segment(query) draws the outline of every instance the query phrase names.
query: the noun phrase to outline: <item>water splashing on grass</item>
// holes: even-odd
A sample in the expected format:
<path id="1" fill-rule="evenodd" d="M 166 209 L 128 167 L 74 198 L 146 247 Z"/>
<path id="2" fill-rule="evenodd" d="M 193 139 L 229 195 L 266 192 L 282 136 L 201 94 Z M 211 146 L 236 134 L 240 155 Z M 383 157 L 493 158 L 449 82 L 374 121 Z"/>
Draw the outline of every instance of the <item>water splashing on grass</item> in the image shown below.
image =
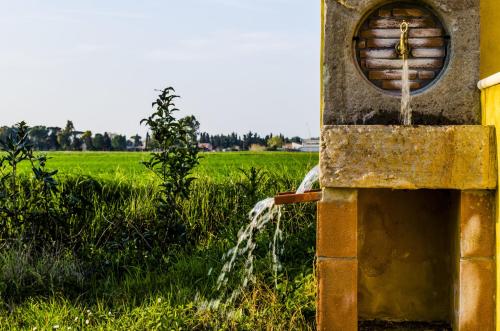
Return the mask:
<path id="1" fill-rule="evenodd" d="M 230 308 L 235 301 L 249 284 L 255 282 L 254 269 L 254 264 L 255 258 L 254 251 L 257 245 L 256 239 L 259 234 L 265 229 L 267 225 L 275 221 L 276 226 L 270 248 L 272 257 L 272 265 L 275 281 L 275 286 L 278 286 L 278 273 L 281 268 L 279 257 L 283 250 L 280 246 L 283 238 L 283 232 L 281 226 L 281 207 L 275 205 L 274 198 L 267 198 L 258 202 L 248 214 L 249 224 L 241 228 L 238 233 L 238 237 L 236 245 L 223 255 L 223 260 L 224 264 L 220 273 L 217 279 L 217 291 L 221 293 L 217 299 L 201 302 L 200 309 L 219 309 L 222 305 Z M 301 193 L 312 189 L 313 185 L 319 179 L 319 166 L 315 166 L 305 177 L 296 192 Z M 242 275 L 242 279 L 238 286 L 229 293 L 228 292 L 230 277 L 236 270 L 236 266 L 241 264 L 243 266 Z"/>

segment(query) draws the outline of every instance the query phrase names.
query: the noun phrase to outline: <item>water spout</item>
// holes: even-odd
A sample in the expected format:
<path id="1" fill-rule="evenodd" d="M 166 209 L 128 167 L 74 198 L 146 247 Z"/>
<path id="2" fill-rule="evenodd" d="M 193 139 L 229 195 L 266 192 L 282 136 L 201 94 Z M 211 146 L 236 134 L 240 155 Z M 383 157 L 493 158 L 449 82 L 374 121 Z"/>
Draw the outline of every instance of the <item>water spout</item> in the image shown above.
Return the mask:
<path id="1" fill-rule="evenodd" d="M 409 25 L 404 19 L 400 26 L 401 33 L 399 42 L 396 46 L 396 52 L 398 53 L 399 57 L 403 59 L 408 58 L 410 52 L 408 38 L 409 29 Z"/>
<path id="2" fill-rule="evenodd" d="M 402 67 L 401 110 L 400 112 L 402 124 L 405 125 L 411 125 L 412 117 L 412 110 L 410 105 L 411 97 L 410 91 L 409 72 L 409 61 L 410 49 L 408 40 L 409 28 L 409 24 L 405 21 L 403 21 L 400 26 L 401 33 L 399 42 L 396 46 L 396 50 L 398 54 L 402 59 Z"/>

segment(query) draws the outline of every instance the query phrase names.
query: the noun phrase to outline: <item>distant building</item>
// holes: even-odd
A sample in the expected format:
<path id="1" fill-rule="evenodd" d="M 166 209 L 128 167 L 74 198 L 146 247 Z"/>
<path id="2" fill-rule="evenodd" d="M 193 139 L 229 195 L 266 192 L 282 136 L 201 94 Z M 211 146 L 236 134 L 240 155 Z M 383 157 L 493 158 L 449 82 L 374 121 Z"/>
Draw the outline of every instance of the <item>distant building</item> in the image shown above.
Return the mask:
<path id="1" fill-rule="evenodd" d="M 291 142 L 293 143 L 288 143 L 283 145 L 282 148 L 282 150 L 287 151 L 300 151 L 303 145 L 295 142 Z"/>
<path id="2" fill-rule="evenodd" d="M 140 152 L 145 151 L 145 147 L 143 146 L 135 146 L 131 145 L 126 147 L 127 151 L 136 152 Z"/>
<path id="3" fill-rule="evenodd" d="M 224 148 L 220 151 L 225 152 L 236 152 L 241 150 L 241 148 L 239 146 L 235 145 L 234 146 L 226 148 Z"/>
<path id="4" fill-rule="evenodd" d="M 311 138 L 309 139 L 303 139 L 303 143 L 301 148 L 300 149 L 301 152 L 319 152 L 320 140 L 319 138 Z"/>
<path id="5" fill-rule="evenodd" d="M 267 150 L 266 149 L 266 147 L 262 145 L 258 144 L 251 144 L 250 149 L 249 147 L 249 151 L 259 152 Z"/>
<path id="6" fill-rule="evenodd" d="M 203 151 L 208 152 L 209 152 L 213 151 L 213 147 L 211 143 L 198 143 L 198 148 Z"/>

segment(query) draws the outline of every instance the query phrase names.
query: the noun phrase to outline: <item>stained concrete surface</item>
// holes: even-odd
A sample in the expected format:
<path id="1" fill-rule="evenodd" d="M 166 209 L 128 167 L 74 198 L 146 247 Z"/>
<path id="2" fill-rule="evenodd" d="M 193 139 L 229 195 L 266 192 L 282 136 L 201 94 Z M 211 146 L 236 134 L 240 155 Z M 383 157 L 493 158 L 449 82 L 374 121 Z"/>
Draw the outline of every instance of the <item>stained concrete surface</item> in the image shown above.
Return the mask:
<path id="1" fill-rule="evenodd" d="M 452 189 L 496 189 L 497 181 L 495 131 L 493 127 L 467 125 L 463 126 L 346 126 L 324 126 L 321 132 L 320 181 L 322 187 L 417 189 L 421 188 Z"/>
<path id="2" fill-rule="evenodd" d="M 348 124 L 390 124 L 387 119 L 397 118 L 400 110 L 400 98 L 375 87 L 364 76 L 359 69 L 354 55 L 353 38 L 359 25 L 368 13 L 387 2 L 378 0 L 325 0 L 325 24 L 324 29 L 322 75 L 323 79 L 323 125 Z M 479 0 L 427 0 L 427 5 L 441 20 L 449 37 L 449 60 L 440 77 L 430 86 L 423 91 L 414 95 L 412 101 L 412 107 L 417 114 L 414 124 L 480 124 L 480 97 L 476 85 L 479 79 L 480 59 L 480 29 Z"/>
<path id="3" fill-rule="evenodd" d="M 360 320 L 371 320 L 375 319 L 399 321 L 451 321 L 452 279 L 452 229 L 456 224 L 456 203 L 459 197 L 456 191 L 437 190 L 397 191 L 376 189 L 378 190 L 358 190 L 358 243 L 359 247 L 358 264 L 358 312 Z"/>

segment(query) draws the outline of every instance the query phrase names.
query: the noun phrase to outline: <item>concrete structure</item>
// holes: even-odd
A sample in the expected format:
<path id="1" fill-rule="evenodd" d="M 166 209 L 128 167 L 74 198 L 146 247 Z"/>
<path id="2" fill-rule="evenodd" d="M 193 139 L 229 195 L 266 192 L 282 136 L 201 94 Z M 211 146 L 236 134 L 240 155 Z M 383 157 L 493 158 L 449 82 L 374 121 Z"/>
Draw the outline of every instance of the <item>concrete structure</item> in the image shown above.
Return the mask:
<path id="1" fill-rule="evenodd" d="M 500 198 L 497 192 L 500 127 L 500 86 L 495 79 L 485 81 L 481 97 L 476 85 L 478 80 L 500 71 L 500 0 L 438 0 L 389 2 L 380 0 L 322 0 L 322 24 L 321 89 L 322 131 L 320 155 L 322 198 L 318 205 L 317 246 L 318 295 L 317 320 L 319 330 L 357 330 L 360 324 L 368 331 L 371 321 L 402 322 L 400 330 L 404 330 L 404 322 L 420 322 L 423 330 L 443 330 L 447 325 L 455 330 L 500 330 L 497 296 L 499 239 L 496 235 L 500 221 Z M 399 123 L 400 96 L 369 79 L 371 70 L 363 71 L 356 37 L 361 25 L 370 33 L 381 25 L 392 27 L 400 19 L 427 19 L 420 7 L 430 10 L 442 23 L 446 39 L 446 59 L 438 76 L 423 89 L 415 89 L 412 104 L 416 124 L 456 126 L 431 126 L 407 127 L 386 125 Z M 391 38 L 386 36 L 387 50 L 376 54 L 392 54 Z M 419 23 L 412 22 L 409 29 L 419 29 Z M 373 17 L 374 11 L 384 9 Z"/>
<path id="2" fill-rule="evenodd" d="M 320 184 L 324 187 L 346 188 L 350 187 L 365 188 L 416 189 L 424 188 L 435 189 L 495 189 L 497 185 L 496 165 L 497 161 L 495 131 L 493 127 L 479 126 L 420 126 L 414 127 L 373 125 L 375 126 L 325 126 L 322 131 L 321 168 Z"/>
<path id="3" fill-rule="evenodd" d="M 400 101 L 399 97 L 378 89 L 361 74 L 353 54 L 355 47 L 353 40 L 364 17 L 388 2 L 379 0 L 324 0 L 324 33 L 322 70 L 323 76 L 322 86 L 324 110 L 323 123 L 327 125 L 346 124 L 396 124 L 399 117 Z M 438 79 L 424 91 L 414 95 L 412 102 L 414 110 L 415 124 L 480 124 L 479 92 L 476 87 L 480 69 L 480 5 L 479 0 L 430 0 L 426 1 L 399 1 L 393 6 L 395 10 L 409 3 L 414 3 L 428 7 L 440 20 L 445 29 L 444 34 L 449 37 L 449 57 L 445 68 Z M 414 38 L 410 37 L 410 47 L 416 48 L 416 42 L 424 38 Z M 410 14 L 399 19 L 392 19 L 392 22 L 414 19 Z M 393 44 L 397 44 L 398 38 L 394 38 Z M 387 49 L 393 49 L 394 45 L 388 45 Z M 415 61 L 416 57 L 409 60 Z"/>
<path id="4" fill-rule="evenodd" d="M 322 330 L 357 330 L 358 321 L 376 320 L 424 322 L 447 322 L 456 330 L 493 330 L 495 306 L 494 193 L 497 183 L 496 146 L 491 127 L 475 126 L 439 127 L 345 126 L 328 126 L 323 128 L 320 184 L 324 187 L 322 200 L 319 204 L 318 219 L 317 248 L 319 277 L 318 322 Z M 329 282 L 338 283 L 335 288 L 330 288 Z"/>

